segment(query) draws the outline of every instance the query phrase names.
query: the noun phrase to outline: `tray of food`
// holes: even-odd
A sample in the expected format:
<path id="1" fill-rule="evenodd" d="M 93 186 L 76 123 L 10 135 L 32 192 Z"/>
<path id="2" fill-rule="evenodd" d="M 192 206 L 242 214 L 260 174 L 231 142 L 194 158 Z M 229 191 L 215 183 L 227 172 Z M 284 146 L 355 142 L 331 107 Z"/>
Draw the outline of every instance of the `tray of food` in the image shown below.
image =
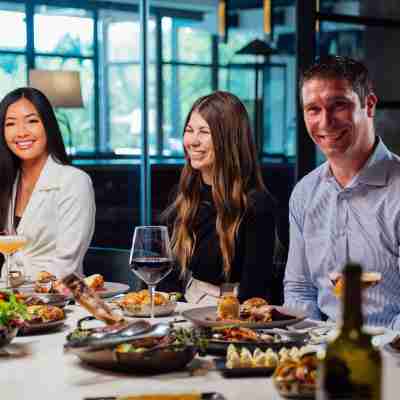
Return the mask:
<path id="1" fill-rule="evenodd" d="M 275 351 L 270 348 L 265 351 L 257 347 L 253 351 L 241 346 L 234 344 L 228 346 L 226 357 L 215 360 L 216 368 L 226 377 L 239 377 L 262 376 L 271 376 L 280 364 L 289 360 L 295 362 L 299 361 L 303 355 L 315 352 L 314 348 L 309 346 L 282 348 L 278 351 Z"/>
<path id="2" fill-rule="evenodd" d="M 258 298 L 252 298 L 247 300 L 241 305 L 235 296 L 229 295 L 219 299 L 217 306 L 210 306 L 190 309 L 182 312 L 182 316 L 199 326 L 208 327 L 227 326 L 238 326 L 252 328 L 265 328 L 284 327 L 302 321 L 306 316 L 282 306 L 269 305 L 264 299 Z"/>
<path id="3" fill-rule="evenodd" d="M 15 294 L 18 300 L 28 306 L 35 305 L 51 305 L 63 308 L 70 302 L 70 298 L 62 294 L 56 293 L 48 293 L 44 294 L 40 293 L 32 293 L 22 292 L 16 291 Z"/>
<path id="4" fill-rule="evenodd" d="M 226 378 L 235 378 L 258 377 L 268 377 L 272 375 L 275 371 L 275 367 L 259 366 L 251 366 L 253 365 L 246 366 L 246 365 L 239 367 L 231 368 L 233 367 L 227 366 L 225 359 L 220 358 L 214 360 L 215 366 L 218 371 Z"/>
<path id="5" fill-rule="evenodd" d="M 287 336 L 281 333 L 274 333 L 273 330 L 253 329 L 239 326 L 225 327 L 213 327 L 201 328 L 201 331 L 207 341 L 206 352 L 212 354 L 225 355 L 228 347 L 232 344 L 241 347 L 245 347 L 250 350 L 253 350 L 257 348 L 264 350 L 268 349 L 279 350 L 284 347 L 290 348 L 302 346 L 306 344 L 306 336 L 301 336 L 297 337 Z"/>
<path id="6" fill-rule="evenodd" d="M 68 288 L 54 275 L 47 271 L 40 271 L 31 285 L 26 285 L 19 288 L 20 293 L 29 295 L 36 294 L 40 294 L 44 299 L 46 296 L 51 297 L 55 295 L 62 295 L 68 300 L 72 299 L 72 295 Z M 83 279 L 87 286 L 94 290 L 100 297 L 105 298 L 125 293 L 130 289 L 128 285 L 116 282 L 106 282 L 101 274 L 93 274 Z"/>
<path id="7" fill-rule="evenodd" d="M 137 292 L 130 292 L 120 299 L 112 302 L 119 306 L 125 316 L 134 317 L 150 317 L 150 295 L 149 290 L 145 289 Z M 160 292 L 156 292 L 154 299 L 154 316 L 167 316 L 172 314 L 175 310 L 177 306 L 177 303 L 174 296 L 167 293 Z"/>
<path id="8" fill-rule="evenodd" d="M 59 307 L 51 305 L 31 305 L 27 307 L 28 318 L 25 321 L 23 326 L 19 329 L 19 334 L 25 335 L 45 333 L 51 331 L 55 330 L 59 328 L 64 325 L 66 319 L 65 314 L 63 309 Z"/>

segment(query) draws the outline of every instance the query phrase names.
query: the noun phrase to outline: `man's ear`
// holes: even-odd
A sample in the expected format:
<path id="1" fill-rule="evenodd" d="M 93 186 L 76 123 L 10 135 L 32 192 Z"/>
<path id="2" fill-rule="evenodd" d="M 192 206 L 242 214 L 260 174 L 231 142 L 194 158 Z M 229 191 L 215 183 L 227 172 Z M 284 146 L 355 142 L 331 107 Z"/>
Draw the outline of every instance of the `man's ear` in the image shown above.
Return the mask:
<path id="1" fill-rule="evenodd" d="M 376 105 L 378 100 L 377 96 L 373 93 L 372 92 L 366 96 L 366 103 L 367 113 L 368 117 L 373 118 L 375 115 Z"/>

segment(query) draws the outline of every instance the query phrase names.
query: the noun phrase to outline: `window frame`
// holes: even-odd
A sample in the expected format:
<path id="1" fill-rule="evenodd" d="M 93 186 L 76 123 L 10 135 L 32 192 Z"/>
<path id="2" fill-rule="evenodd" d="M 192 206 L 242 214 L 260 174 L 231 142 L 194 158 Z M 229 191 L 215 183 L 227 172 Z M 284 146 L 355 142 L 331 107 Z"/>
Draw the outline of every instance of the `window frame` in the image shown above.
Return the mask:
<path id="1" fill-rule="evenodd" d="M 136 155 L 126 155 L 116 154 L 110 149 L 106 149 L 110 133 L 108 128 L 107 114 L 101 111 L 107 107 L 107 97 L 103 92 L 108 86 L 99 46 L 101 35 L 99 20 L 99 16 L 102 11 L 123 11 L 137 15 L 139 11 L 139 5 L 105 1 L 73 0 L 6 0 L 6 3 L 22 4 L 25 8 L 27 30 L 26 51 L 4 51 L 0 50 L 0 54 L 10 54 L 25 55 L 27 72 L 35 66 L 35 57 L 59 57 L 67 59 L 88 59 L 93 62 L 94 88 L 94 121 L 92 121 L 94 128 L 94 135 L 93 152 L 81 152 L 71 155 L 72 160 L 85 159 L 99 160 L 104 159 L 135 159 L 141 157 Z M 93 55 L 61 54 L 54 52 L 46 52 L 36 51 L 34 44 L 35 40 L 34 23 L 35 10 L 37 6 L 45 6 L 75 9 L 83 9 L 90 12 L 93 23 Z M 162 50 L 163 46 L 163 39 L 161 27 L 161 21 L 163 17 L 192 20 L 202 20 L 202 12 L 150 6 L 150 16 L 156 20 L 156 56 L 155 60 L 156 70 L 156 127 L 157 131 L 156 146 L 156 154 L 150 157 L 155 160 L 182 160 L 183 154 L 176 154 L 168 155 L 164 154 L 166 136 L 163 132 L 163 118 L 166 112 L 163 108 L 163 66 L 170 65 L 210 68 L 211 78 L 211 90 L 217 90 L 219 86 L 218 76 L 220 68 L 226 68 L 226 64 L 220 64 L 218 47 L 219 39 L 217 35 L 210 34 L 211 46 L 211 61 L 206 63 L 178 61 L 164 61 Z M 286 157 L 286 154 L 267 153 L 260 146 L 260 157 Z"/>

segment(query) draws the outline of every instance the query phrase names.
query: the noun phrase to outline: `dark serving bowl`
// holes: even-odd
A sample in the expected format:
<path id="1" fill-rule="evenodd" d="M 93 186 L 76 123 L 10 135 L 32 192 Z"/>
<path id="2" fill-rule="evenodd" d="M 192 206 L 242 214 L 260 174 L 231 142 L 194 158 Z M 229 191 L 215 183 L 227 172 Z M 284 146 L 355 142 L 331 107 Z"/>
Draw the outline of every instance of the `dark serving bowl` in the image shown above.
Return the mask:
<path id="1" fill-rule="evenodd" d="M 141 374 L 155 374 L 169 372 L 179 370 L 185 368 L 188 363 L 192 361 L 198 351 L 198 347 L 192 343 L 176 343 L 176 336 L 167 329 L 166 334 L 161 333 L 151 346 L 151 340 L 157 332 L 158 327 L 164 328 L 160 324 L 150 325 L 143 333 L 137 332 L 135 336 L 128 337 L 121 333 L 112 333 L 105 337 L 98 339 L 98 333 L 109 332 L 110 327 L 83 329 L 82 324 L 93 317 L 89 317 L 78 320 L 78 328 L 67 336 L 64 351 L 77 355 L 82 362 L 95 367 L 110 370 Z M 118 350 L 123 349 L 123 343 L 134 343 L 144 351 L 130 351 L 126 352 Z M 142 343 L 149 339 L 147 346 Z"/>
<path id="2" fill-rule="evenodd" d="M 141 352 L 132 352 L 122 353 L 118 352 L 113 349 L 106 349 L 95 351 L 74 351 L 80 360 L 92 366 L 104 369 L 125 372 L 131 372 L 143 374 L 154 374 L 163 373 L 180 370 L 186 367 L 187 364 L 193 360 L 198 350 L 193 347 L 186 347 L 179 349 L 171 347 L 160 349 Z"/>
<path id="3" fill-rule="evenodd" d="M 0 347 L 2 347 L 10 343 L 16 336 L 18 332 L 18 328 L 16 327 L 11 328 L 2 326 L 0 326 Z"/>

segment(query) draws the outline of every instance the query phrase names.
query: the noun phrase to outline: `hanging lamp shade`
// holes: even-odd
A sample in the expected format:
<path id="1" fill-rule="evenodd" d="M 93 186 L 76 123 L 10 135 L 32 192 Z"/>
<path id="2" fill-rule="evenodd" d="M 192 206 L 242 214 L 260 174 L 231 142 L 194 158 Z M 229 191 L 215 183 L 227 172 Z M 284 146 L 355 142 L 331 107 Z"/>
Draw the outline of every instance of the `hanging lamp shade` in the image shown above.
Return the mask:
<path id="1" fill-rule="evenodd" d="M 269 56 L 275 54 L 279 52 L 276 48 L 272 47 L 266 42 L 262 40 L 258 39 L 254 39 L 243 47 L 237 51 L 236 50 L 235 54 L 240 55 L 258 55 Z"/>

